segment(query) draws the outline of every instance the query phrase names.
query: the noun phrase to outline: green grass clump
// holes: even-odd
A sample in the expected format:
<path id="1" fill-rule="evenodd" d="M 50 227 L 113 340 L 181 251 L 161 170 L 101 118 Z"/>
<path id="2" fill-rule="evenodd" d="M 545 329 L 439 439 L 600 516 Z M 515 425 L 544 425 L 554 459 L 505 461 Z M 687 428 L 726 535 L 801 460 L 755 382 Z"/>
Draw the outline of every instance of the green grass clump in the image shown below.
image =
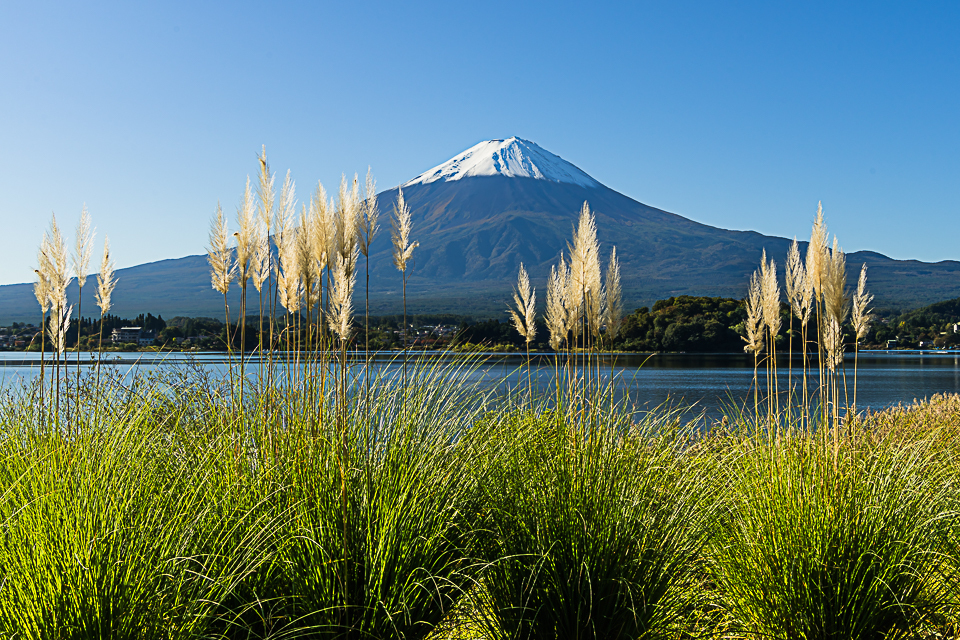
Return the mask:
<path id="1" fill-rule="evenodd" d="M 933 620 L 942 596 L 942 564 L 956 486 L 945 464 L 944 452 L 932 439 L 920 438 L 908 443 L 848 437 L 836 449 L 816 433 L 778 439 L 764 435 L 737 438 L 724 446 L 717 483 L 722 512 L 712 536 L 711 565 L 719 596 L 735 631 L 746 636 L 780 638 L 885 638 L 913 630 Z"/>
<path id="2" fill-rule="evenodd" d="M 320 370 L 304 371 L 298 384 L 248 385 L 242 408 L 229 383 L 189 369 L 128 380 L 106 376 L 65 387 L 59 413 L 38 410 L 35 388 L 9 389 L 0 406 L 0 635 L 21 638 L 638 638 L 728 637 L 797 639 L 921 637 L 955 633 L 960 614 L 960 544 L 957 439 L 960 405 L 951 397 L 849 420 L 838 433 L 829 426 L 811 432 L 780 418 L 780 436 L 762 431 L 763 422 L 742 413 L 734 424 L 703 433 L 665 409 L 641 415 L 619 410 L 608 401 L 609 389 L 561 410 L 526 398 L 481 396 L 474 385 L 473 362 L 430 370 L 412 366 L 407 384 L 382 378 L 367 386 Z"/>
<path id="3" fill-rule="evenodd" d="M 487 489 L 481 551 L 487 566 L 482 579 L 489 601 L 489 626 L 507 638 L 613 638 L 668 637 L 689 622 L 696 609 L 695 573 L 710 510 L 704 500 L 705 478 L 697 472 L 697 456 L 687 447 L 689 434 L 677 431 L 669 414 L 634 424 L 627 415 L 591 416 L 585 426 L 573 416 L 531 410 L 475 435 L 491 443 L 483 485 Z"/>
<path id="4" fill-rule="evenodd" d="M 311 637 L 366 638 L 423 638 L 446 617 L 471 581 L 471 563 L 464 552 L 472 546 L 469 512 L 477 509 L 476 483 L 462 472 L 469 452 L 458 438 L 480 411 L 469 384 L 440 385 L 434 380 L 418 380 L 406 395 L 398 384 L 381 381 L 373 387 L 368 423 L 363 398 L 354 398 L 347 416 L 333 417 L 325 424 L 320 437 L 302 443 L 278 471 L 288 515 L 278 536 L 277 562 L 260 595 L 283 601 L 279 611 L 289 628 L 311 633 Z M 301 427 L 292 425 L 291 435 Z"/>
<path id="5" fill-rule="evenodd" d="M 233 525 L 223 514 L 237 511 L 229 481 L 210 473 L 220 452 L 216 446 L 205 448 L 203 465 L 191 464 L 174 415 L 167 413 L 164 398 L 136 393 L 86 396 L 75 406 L 69 435 L 38 415 L 29 396 L 7 397 L 3 405 L 4 438 L 0 442 L 0 524 L 0 566 L 4 571 L 0 592 L 0 630 L 6 638 L 192 638 L 202 634 L 211 620 L 211 603 L 224 599 L 235 577 L 256 568 L 257 558 L 244 556 L 242 544 L 224 544 Z M 242 510 L 241 519 L 252 514 Z"/>

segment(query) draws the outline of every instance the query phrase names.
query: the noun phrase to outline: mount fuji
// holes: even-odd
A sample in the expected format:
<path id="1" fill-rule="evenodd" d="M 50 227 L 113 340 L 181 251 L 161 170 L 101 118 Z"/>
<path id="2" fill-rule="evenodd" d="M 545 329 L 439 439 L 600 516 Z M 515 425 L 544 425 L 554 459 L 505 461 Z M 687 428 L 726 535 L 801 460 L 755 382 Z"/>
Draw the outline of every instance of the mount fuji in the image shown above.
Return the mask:
<path id="1" fill-rule="evenodd" d="M 591 188 L 603 186 L 577 167 L 531 142 L 514 137 L 504 140 L 491 140 L 482 142 L 400 186 L 404 188 L 441 181 L 450 182 L 466 178 L 499 176 L 517 178 L 529 178 L 559 183 L 567 183 Z"/>
<path id="2" fill-rule="evenodd" d="M 742 297 L 763 250 L 783 264 L 790 240 L 751 232 L 719 229 L 641 203 L 607 187 L 571 163 L 527 140 L 511 138 L 482 142 L 391 190 L 378 194 L 382 229 L 370 249 L 370 297 L 372 314 L 397 313 L 401 307 L 401 279 L 392 262 L 389 220 L 400 188 L 414 216 L 412 239 L 419 242 L 407 279 L 408 309 L 413 313 L 446 312 L 478 316 L 503 316 L 521 261 L 542 293 L 550 270 L 571 237 L 584 201 L 595 211 L 602 261 L 615 244 L 621 265 L 625 309 L 679 294 Z M 198 254 L 119 270 L 113 314 L 130 318 L 142 313 L 220 317 L 224 301 L 211 287 L 206 257 Z M 853 282 L 862 263 L 869 264 L 869 287 L 879 305 L 910 307 L 956 297 L 960 291 L 960 262 L 897 261 L 871 251 L 848 254 L 849 282 Z M 30 284 L 0 286 L 0 323 L 37 320 L 38 312 Z M 362 308 L 364 274 L 361 260 L 356 300 Z M 76 283 L 67 295 L 76 301 Z"/>

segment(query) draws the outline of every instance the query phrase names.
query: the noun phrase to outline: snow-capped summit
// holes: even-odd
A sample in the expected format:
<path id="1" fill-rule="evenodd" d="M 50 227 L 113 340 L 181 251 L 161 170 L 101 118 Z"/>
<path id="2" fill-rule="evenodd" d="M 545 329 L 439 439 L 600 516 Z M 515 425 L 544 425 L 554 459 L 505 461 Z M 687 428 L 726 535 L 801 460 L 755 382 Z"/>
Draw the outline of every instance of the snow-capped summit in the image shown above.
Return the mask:
<path id="1" fill-rule="evenodd" d="M 465 177 L 488 176 L 524 177 L 563 183 L 570 183 L 586 187 L 597 187 L 601 184 L 572 164 L 549 152 L 532 142 L 515 137 L 502 140 L 488 140 L 474 146 L 444 163 L 421 174 L 403 185 L 403 187 L 419 184 L 427 184 L 437 181 L 454 181 Z"/>

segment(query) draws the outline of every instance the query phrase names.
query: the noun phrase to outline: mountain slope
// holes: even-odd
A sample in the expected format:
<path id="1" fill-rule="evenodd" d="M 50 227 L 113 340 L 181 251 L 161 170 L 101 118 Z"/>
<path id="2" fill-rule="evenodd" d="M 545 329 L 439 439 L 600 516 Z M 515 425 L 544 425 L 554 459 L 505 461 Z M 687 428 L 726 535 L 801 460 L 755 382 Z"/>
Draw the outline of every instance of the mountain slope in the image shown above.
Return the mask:
<path id="1" fill-rule="evenodd" d="M 718 229 L 645 205 L 601 185 L 593 188 L 533 179 L 492 176 L 407 186 L 403 192 L 414 213 L 414 236 L 422 242 L 408 286 L 408 296 L 435 311 L 453 311 L 465 304 L 476 312 L 498 312 L 504 310 L 521 261 L 542 292 L 548 273 L 571 237 L 582 204 L 586 200 L 595 213 L 603 260 L 615 244 L 622 267 L 624 294 L 628 309 L 657 299 L 680 294 L 742 297 L 750 273 L 758 266 L 763 249 L 782 266 L 790 240 L 756 233 Z M 894 260 L 873 252 L 859 252 L 848 255 L 852 279 L 863 261 L 869 264 L 869 283 L 880 304 L 912 306 L 955 296 L 960 275 L 959 262 L 926 263 Z M 390 262 L 387 237 L 374 243 L 371 259 L 372 286 L 378 309 L 386 310 L 398 277 Z M 381 211 L 390 211 L 397 190 L 380 194 Z"/>

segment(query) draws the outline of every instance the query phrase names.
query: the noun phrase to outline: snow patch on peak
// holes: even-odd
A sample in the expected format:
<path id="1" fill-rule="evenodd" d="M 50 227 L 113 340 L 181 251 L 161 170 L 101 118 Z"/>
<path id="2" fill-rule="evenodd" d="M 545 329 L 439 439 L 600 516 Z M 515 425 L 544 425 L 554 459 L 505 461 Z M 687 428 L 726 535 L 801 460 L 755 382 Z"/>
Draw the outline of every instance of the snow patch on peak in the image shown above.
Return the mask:
<path id="1" fill-rule="evenodd" d="M 405 187 L 418 184 L 427 184 L 438 181 L 455 181 L 466 177 L 489 176 L 524 177 L 563 183 L 570 183 L 586 187 L 597 187 L 601 184 L 572 164 L 531 142 L 515 137 L 504 140 L 490 140 L 479 143 L 444 163 L 425 172 L 401 186 Z"/>

